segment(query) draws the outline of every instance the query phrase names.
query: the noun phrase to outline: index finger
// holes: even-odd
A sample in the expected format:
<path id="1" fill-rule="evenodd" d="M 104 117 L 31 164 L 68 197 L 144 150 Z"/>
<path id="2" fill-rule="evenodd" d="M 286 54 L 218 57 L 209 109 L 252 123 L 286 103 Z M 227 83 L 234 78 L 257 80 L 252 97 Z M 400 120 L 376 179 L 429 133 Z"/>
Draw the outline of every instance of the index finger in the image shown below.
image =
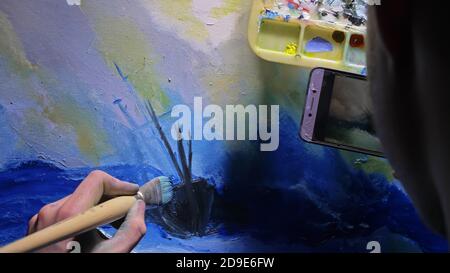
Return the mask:
<path id="1" fill-rule="evenodd" d="M 102 171 L 93 171 L 85 178 L 59 211 L 59 220 L 61 220 L 84 211 L 96 205 L 104 195 L 112 196 L 125 195 L 131 195 L 136 194 L 139 189 L 139 185 L 122 181 Z"/>

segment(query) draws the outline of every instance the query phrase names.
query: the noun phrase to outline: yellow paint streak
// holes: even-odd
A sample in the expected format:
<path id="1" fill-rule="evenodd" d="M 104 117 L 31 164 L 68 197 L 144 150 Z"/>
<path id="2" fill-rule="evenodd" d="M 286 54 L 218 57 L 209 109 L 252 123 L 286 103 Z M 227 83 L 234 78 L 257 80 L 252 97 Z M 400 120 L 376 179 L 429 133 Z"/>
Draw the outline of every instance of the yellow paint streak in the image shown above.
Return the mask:
<path id="1" fill-rule="evenodd" d="M 38 78 L 40 82 L 44 84 L 49 82 L 49 76 L 43 71 L 39 65 L 31 63 L 27 58 L 27 57 L 20 40 L 15 33 L 13 28 L 6 15 L 0 11 L 0 58 L 4 58 L 6 61 L 6 67 L 8 71 L 18 77 L 21 80 L 17 83 L 21 85 L 21 87 L 18 91 L 34 100 L 42 107 L 44 99 L 42 95 L 38 92 L 30 79 L 30 77 L 34 76 Z"/>
<path id="2" fill-rule="evenodd" d="M 202 85 L 207 87 L 208 92 L 209 96 L 210 102 L 216 104 L 232 103 L 236 101 L 239 97 L 239 89 L 237 88 L 237 84 L 239 79 L 239 75 L 231 74 L 221 74 L 207 73 L 202 80 Z"/>
<path id="3" fill-rule="evenodd" d="M 119 78 L 114 63 L 118 64 L 125 75 L 128 75 L 128 79 L 142 98 L 151 100 L 154 104 L 156 111 L 161 112 L 169 105 L 169 100 L 160 86 L 158 79 L 162 79 L 155 71 L 153 67 L 158 60 L 155 62 L 150 58 L 160 58 L 157 56 L 152 57 L 152 51 L 148 42 L 142 31 L 138 29 L 136 25 L 129 21 L 117 17 L 99 16 L 96 21 L 95 25 L 95 29 L 99 36 L 98 42 L 97 46 L 101 52 L 107 64 Z"/>
<path id="4" fill-rule="evenodd" d="M 43 115 L 58 126 L 70 126 L 75 132 L 77 139 L 77 144 L 81 152 L 90 160 L 95 164 L 99 164 L 101 155 L 107 151 L 108 147 L 106 143 L 107 137 L 103 132 L 97 132 L 96 126 L 92 121 L 92 117 L 81 109 L 76 107 L 76 103 L 65 102 L 63 103 L 59 102 L 55 107 L 44 107 Z"/>
<path id="5" fill-rule="evenodd" d="M 0 58 L 6 58 L 7 63 L 9 68 L 11 72 L 23 78 L 27 77 L 36 67 L 29 61 L 25 55 L 22 45 L 20 41 L 14 32 L 13 28 L 10 22 L 5 14 L 0 11 Z"/>
<path id="6" fill-rule="evenodd" d="M 20 127 L 20 132 L 32 132 L 42 138 L 48 138 L 50 134 L 46 130 L 44 125 L 46 118 L 54 123 L 58 126 L 69 126 L 73 128 L 75 132 L 80 152 L 93 162 L 98 165 L 101 153 L 107 151 L 106 136 L 102 133 L 95 132 L 98 130 L 88 113 L 84 113 L 81 109 L 75 107 L 76 103 L 67 99 L 65 103 L 60 104 L 60 100 L 63 95 L 61 93 L 57 93 L 58 102 L 52 104 L 59 104 L 55 107 L 48 107 L 45 96 L 37 91 L 30 80 L 30 78 L 35 76 L 45 87 L 56 83 L 39 66 L 31 63 L 27 58 L 20 40 L 15 33 L 13 28 L 7 17 L 4 13 L 0 12 L 0 58 L 6 60 L 7 68 L 11 73 L 17 76 L 21 79 L 19 83 L 21 85 L 20 92 L 36 101 L 38 106 L 44 109 L 42 113 L 34 109 L 27 109 L 24 113 L 24 121 L 25 127 Z M 26 146 L 26 141 L 22 139 L 15 144 L 19 146 Z M 46 91 L 50 92 L 51 89 Z"/>
<path id="7" fill-rule="evenodd" d="M 232 13 L 237 12 L 242 9 L 243 9 L 243 0 L 223 0 L 222 6 L 214 8 L 211 11 L 211 17 L 219 19 L 224 17 Z"/>
<path id="8" fill-rule="evenodd" d="M 202 41 L 206 40 L 208 36 L 208 32 L 206 27 L 204 23 L 193 14 L 192 1 L 193 0 L 162 1 L 158 0 L 157 1 L 153 1 L 148 5 L 158 5 L 157 9 L 164 14 L 169 17 L 168 24 L 170 24 L 170 19 L 172 18 L 177 20 L 182 23 L 185 30 L 185 34 L 189 37 L 197 40 Z"/>

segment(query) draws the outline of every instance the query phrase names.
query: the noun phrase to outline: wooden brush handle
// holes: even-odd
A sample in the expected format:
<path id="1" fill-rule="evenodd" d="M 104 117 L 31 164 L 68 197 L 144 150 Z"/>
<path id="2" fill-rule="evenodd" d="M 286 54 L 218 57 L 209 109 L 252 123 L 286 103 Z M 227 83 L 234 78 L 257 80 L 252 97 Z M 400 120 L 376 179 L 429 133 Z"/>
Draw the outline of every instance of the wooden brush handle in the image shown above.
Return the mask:
<path id="1" fill-rule="evenodd" d="M 68 238 L 70 238 L 95 228 L 102 225 L 110 223 L 125 216 L 136 200 L 136 197 L 132 196 L 121 196 L 107 201 L 89 209 L 84 212 L 47 227 L 30 235 L 1 248 L 0 249 L 0 253 L 13 253 L 30 252 Z"/>

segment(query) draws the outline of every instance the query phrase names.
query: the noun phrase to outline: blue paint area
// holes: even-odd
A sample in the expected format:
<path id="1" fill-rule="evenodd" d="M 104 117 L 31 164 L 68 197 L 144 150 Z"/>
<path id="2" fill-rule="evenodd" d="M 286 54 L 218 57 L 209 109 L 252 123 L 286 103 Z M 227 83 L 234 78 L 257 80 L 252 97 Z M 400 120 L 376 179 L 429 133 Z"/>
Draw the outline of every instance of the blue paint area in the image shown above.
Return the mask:
<path id="1" fill-rule="evenodd" d="M 364 67 L 361 72 L 361 75 L 366 76 L 367 76 L 367 69 L 368 68 Z"/>
<path id="2" fill-rule="evenodd" d="M 148 233 L 135 250 L 145 252 L 228 252 L 299 251 L 322 252 L 367 252 L 366 245 L 369 241 L 378 240 L 385 251 L 430 252 L 447 252 L 447 244 L 445 240 L 431 233 L 421 222 L 408 198 L 398 186 L 389 182 L 380 174 L 367 174 L 350 166 L 335 149 L 323 148 L 312 154 L 309 144 L 304 143 L 297 137 L 298 125 L 287 115 L 282 113 L 280 123 L 280 149 L 273 153 L 259 153 L 259 143 L 254 143 L 253 150 L 231 153 L 226 161 L 224 178 L 209 177 L 210 184 L 222 178 L 224 183 L 217 183 L 217 191 L 210 222 L 211 230 L 206 236 L 183 239 L 173 237 L 147 217 Z M 0 172 L 0 203 L 3 212 L 0 216 L 0 246 L 25 235 L 28 219 L 45 204 L 56 200 L 72 192 L 91 168 L 61 169 L 47 163 L 34 161 L 12 165 Z M 141 183 L 164 173 L 150 166 L 118 165 L 99 168 L 121 179 Z M 111 228 L 106 228 L 106 232 L 115 233 Z"/>
<path id="3" fill-rule="evenodd" d="M 73 192 L 77 186 L 82 180 L 92 169 L 84 168 L 65 170 L 61 169 L 51 164 L 39 161 L 31 161 L 11 165 L 7 169 L 0 172 L 0 206 L 5 210 L 0 216 L 0 245 L 19 238 L 25 234 L 27 226 L 27 222 L 29 218 L 38 212 L 40 208 L 46 204 L 53 202 Z M 98 168 L 126 181 L 134 181 L 140 185 L 151 178 L 162 175 L 160 171 L 148 166 L 130 166 L 125 165 L 121 166 Z"/>
<path id="4" fill-rule="evenodd" d="M 306 43 L 305 50 L 305 52 L 310 53 L 328 52 L 333 51 L 333 45 L 328 41 L 320 37 L 315 37 Z"/>
<path id="5" fill-rule="evenodd" d="M 280 15 L 276 12 L 268 9 L 267 8 L 262 16 L 262 18 L 269 19 L 275 19 Z"/>

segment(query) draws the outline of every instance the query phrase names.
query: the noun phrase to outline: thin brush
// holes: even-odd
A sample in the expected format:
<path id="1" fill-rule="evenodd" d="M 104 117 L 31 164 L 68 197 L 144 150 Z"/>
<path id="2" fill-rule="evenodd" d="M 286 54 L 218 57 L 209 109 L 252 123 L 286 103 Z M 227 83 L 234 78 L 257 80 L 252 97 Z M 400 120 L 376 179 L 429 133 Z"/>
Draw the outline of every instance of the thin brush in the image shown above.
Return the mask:
<path id="1" fill-rule="evenodd" d="M 183 172 L 183 180 L 184 182 L 189 205 L 192 217 L 191 220 L 191 227 L 192 231 L 196 232 L 197 228 L 197 223 L 196 219 L 198 219 L 199 211 L 198 203 L 194 195 L 194 192 L 192 184 L 192 180 L 190 171 L 187 160 L 186 154 L 184 148 L 182 137 L 181 138 L 182 132 L 180 127 L 177 131 L 178 135 L 178 139 L 177 143 L 179 156 Z"/>
<path id="2" fill-rule="evenodd" d="M 181 170 L 180 166 L 179 166 L 174 153 L 171 147 L 167 138 L 164 133 L 151 103 L 148 99 L 145 105 L 150 116 L 159 134 L 162 141 L 168 152 L 172 162 L 175 168 L 180 179 L 181 181 L 183 178 L 183 174 Z"/>

